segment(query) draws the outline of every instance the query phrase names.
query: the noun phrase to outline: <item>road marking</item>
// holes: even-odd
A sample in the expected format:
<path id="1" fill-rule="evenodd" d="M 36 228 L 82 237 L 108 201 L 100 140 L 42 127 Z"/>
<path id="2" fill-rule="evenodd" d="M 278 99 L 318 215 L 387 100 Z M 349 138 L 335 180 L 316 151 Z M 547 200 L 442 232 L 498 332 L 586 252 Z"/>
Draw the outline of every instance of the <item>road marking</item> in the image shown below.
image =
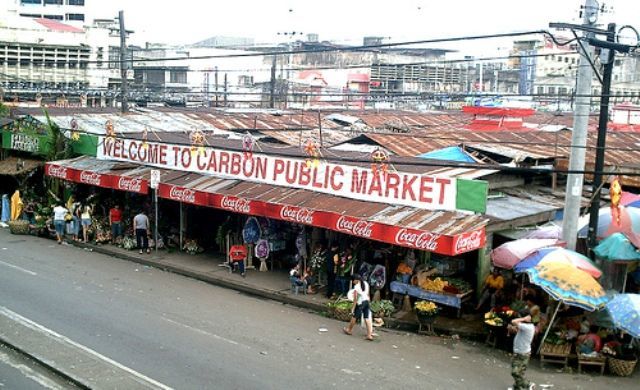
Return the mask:
<path id="1" fill-rule="evenodd" d="M 215 339 L 223 341 L 233 345 L 243 346 L 249 348 L 251 347 L 247 346 L 235 341 L 206 331 L 201 329 L 172 320 L 168 318 L 163 317 L 163 320 L 176 325 L 186 328 L 201 334 L 215 338 Z"/>
<path id="2" fill-rule="evenodd" d="M 70 339 L 56 332 L 28 319 L 0 305 L 0 314 L 33 330 L 38 331 L 53 339 L 72 345 L 91 355 L 120 369 L 127 372 L 142 381 L 154 386 L 159 389 L 168 390 L 173 390 L 172 388 L 142 374 L 113 360 L 93 350 Z"/>
<path id="3" fill-rule="evenodd" d="M 0 352 L 0 362 L 12 367 L 18 370 L 21 374 L 37 383 L 42 386 L 48 389 L 55 390 L 63 390 L 63 387 L 62 387 L 50 379 L 43 375 L 35 371 L 31 368 L 26 365 L 21 363 L 17 363 L 7 354 L 1 351 Z"/>
<path id="4" fill-rule="evenodd" d="M 37 273 L 20 267 L 12 264 L 1 261 L 0 260 L 0 264 L 4 265 L 8 267 L 16 269 L 25 273 L 29 274 L 33 276 L 37 276 Z"/>

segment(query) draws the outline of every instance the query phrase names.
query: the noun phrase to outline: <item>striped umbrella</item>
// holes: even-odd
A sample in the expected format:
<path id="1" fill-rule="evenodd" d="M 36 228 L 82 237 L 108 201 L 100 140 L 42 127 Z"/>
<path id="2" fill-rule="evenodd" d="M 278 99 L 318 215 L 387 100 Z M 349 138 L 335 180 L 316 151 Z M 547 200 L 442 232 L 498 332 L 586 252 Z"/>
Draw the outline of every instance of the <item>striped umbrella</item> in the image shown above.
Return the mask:
<path id="1" fill-rule="evenodd" d="M 571 264 L 577 268 L 586 272 L 595 278 L 599 278 L 602 274 L 601 270 L 588 258 L 574 251 L 563 248 L 545 248 L 537 250 L 525 258 L 515 266 L 515 272 L 524 272 L 528 269 L 547 262 L 555 262 Z"/>

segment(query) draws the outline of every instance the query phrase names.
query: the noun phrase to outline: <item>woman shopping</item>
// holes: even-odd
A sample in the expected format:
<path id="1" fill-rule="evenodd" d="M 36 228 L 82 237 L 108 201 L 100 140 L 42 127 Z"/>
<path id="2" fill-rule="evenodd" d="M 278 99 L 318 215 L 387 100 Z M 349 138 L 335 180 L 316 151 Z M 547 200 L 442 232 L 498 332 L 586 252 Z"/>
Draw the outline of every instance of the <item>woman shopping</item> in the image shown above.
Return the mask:
<path id="1" fill-rule="evenodd" d="M 91 225 L 92 212 L 92 208 L 88 205 L 83 205 L 81 211 L 81 219 L 83 235 L 83 239 L 84 243 L 88 243 L 88 230 Z"/>
<path id="2" fill-rule="evenodd" d="M 365 339 L 373 342 L 373 332 L 370 307 L 370 288 L 368 283 L 362 280 L 361 276 L 355 273 L 352 277 L 353 285 L 354 285 L 353 289 L 349 291 L 349 298 L 353 298 L 352 317 L 348 326 L 342 329 L 346 335 L 351 335 L 357 319 L 363 317 L 366 327 L 367 334 Z"/>

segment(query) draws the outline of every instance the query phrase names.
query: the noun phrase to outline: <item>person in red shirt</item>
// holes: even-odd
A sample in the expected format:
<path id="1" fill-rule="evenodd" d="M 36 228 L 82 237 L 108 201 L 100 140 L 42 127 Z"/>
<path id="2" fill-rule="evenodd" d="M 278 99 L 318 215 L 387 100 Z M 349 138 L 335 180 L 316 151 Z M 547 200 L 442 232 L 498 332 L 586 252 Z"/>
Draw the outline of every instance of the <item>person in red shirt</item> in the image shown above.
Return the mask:
<path id="1" fill-rule="evenodd" d="M 122 212 L 117 204 L 110 209 L 109 214 L 109 221 L 111 229 L 112 241 L 115 245 L 116 238 L 122 236 Z"/>

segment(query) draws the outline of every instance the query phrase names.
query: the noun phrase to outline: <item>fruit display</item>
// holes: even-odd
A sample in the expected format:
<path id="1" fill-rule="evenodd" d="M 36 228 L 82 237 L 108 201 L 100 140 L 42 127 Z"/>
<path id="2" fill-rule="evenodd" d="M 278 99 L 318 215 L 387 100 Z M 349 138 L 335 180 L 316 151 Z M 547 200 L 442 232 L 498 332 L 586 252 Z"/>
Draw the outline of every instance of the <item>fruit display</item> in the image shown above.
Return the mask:
<path id="1" fill-rule="evenodd" d="M 439 292 L 443 292 L 445 287 L 448 286 L 448 282 L 439 277 L 438 277 L 434 279 L 428 279 L 430 278 L 425 279 L 423 283 L 419 286 L 423 289 L 428 291 Z"/>
<path id="2" fill-rule="evenodd" d="M 463 293 L 468 291 L 471 290 L 471 284 L 465 280 L 458 278 L 448 277 L 443 279 L 448 282 L 448 285 L 458 290 L 457 291 L 457 292 L 450 291 L 448 292 L 459 293 Z"/>
<path id="3" fill-rule="evenodd" d="M 397 273 L 402 274 L 410 274 L 414 271 L 408 265 L 404 263 L 400 263 L 397 268 L 396 271 Z"/>
<path id="4" fill-rule="evenodd" d="M 503 319 L 496 313 L 492 312 L 485 313 L 484 320 L 484 321 L 486 325 L 497 327 L 503 327 L 505 324 Z"/>
<path id="5" fill-rule="evenodd" d="M 414 306 L 416 311 L 417 312 L 421 314 L 433 314 L 437 313 L 438 309 L 437 305 L 435 303 L 428 301 L 417 301 Z"/>

